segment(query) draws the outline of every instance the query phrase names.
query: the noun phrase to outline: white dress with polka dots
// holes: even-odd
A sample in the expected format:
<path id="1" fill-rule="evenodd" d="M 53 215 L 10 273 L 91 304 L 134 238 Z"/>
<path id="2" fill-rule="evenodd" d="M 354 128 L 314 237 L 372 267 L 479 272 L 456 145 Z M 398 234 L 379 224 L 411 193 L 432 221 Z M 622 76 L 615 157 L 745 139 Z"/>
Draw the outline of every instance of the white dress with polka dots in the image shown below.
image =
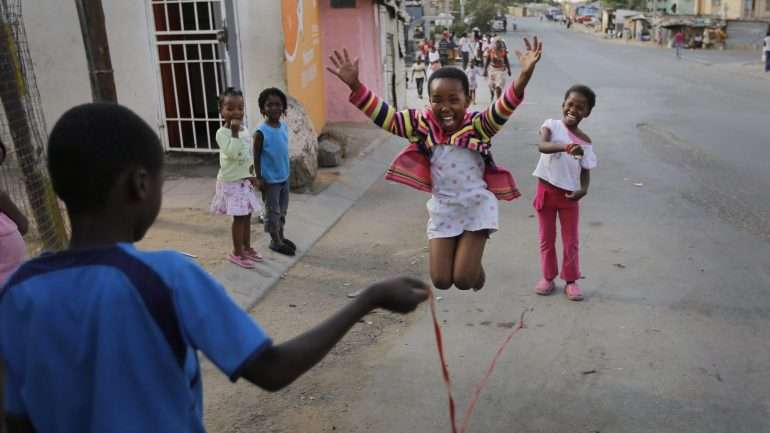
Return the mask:
<path id="1" fill-rule="evenodd" d="M 432 196 L 427 205 L 429 216 L 427 234 L 429 239 L 456 237 L 467 231 L 490 230 L 490 233 L 498 229 L 498 202 L 493 193 L 486 189 L 486 184 L 483 178 L 484 168 L 484 161 L 479 153 L 468 149 L 450 145 L 438 145 L 433 148 L 431 160 Z"/>

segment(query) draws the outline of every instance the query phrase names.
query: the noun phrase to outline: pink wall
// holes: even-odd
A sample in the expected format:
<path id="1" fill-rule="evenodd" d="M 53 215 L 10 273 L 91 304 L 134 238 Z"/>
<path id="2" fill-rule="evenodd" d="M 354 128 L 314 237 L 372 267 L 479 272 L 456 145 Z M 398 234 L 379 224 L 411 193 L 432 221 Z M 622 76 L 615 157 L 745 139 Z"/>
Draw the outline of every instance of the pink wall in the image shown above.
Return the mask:
<path id="1" fill-rule="evenodd" d="M 328 58 L 335 49 L 347 48 L 351 58 L 359 57 L 359 72 L 361 82 L 380 94 L 384 88 L 380 49 L 380 35 L 379 24 L 375 20 L 376 5 L 373 0 L 357 0 L 357 8 L 343 9 L 332 9 L 329 0 L 320 2 L 322 46 L 325 62 L 329 63 Z M 360 122 L 368 121 L 367 117 L 360 113 L 358 109 L 348 102 L 350 92 L 348 87 L 327 71 L 327 79 L 325 80 L 327 112 L 327 122 L 355 121 Z"/>

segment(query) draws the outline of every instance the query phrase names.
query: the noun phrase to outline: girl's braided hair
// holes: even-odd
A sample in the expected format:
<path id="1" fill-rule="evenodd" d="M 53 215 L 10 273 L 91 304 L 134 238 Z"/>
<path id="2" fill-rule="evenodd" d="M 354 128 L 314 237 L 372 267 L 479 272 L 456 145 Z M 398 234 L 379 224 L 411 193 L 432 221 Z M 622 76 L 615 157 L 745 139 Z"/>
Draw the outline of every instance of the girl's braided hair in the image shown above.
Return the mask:
<path id="1" fill-rule="evenodd" d="M 243 94 L 241 90 L 235 87 L 227 87 L 220 97 L 218 102 L 221 109 L 221 107 L 224 101 L 225 97 L 230 96 L 238 96 L 243 97 Z"/>

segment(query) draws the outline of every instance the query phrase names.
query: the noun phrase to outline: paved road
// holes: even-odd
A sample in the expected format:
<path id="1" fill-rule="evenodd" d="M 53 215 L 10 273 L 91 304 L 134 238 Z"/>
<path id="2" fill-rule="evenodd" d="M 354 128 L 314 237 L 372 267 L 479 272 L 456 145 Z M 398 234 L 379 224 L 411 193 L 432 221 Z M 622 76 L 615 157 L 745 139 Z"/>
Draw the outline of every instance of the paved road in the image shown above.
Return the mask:
<path id="1" fill-rule="evenodd" d="M 544 37 L 546 53 L 528 90 L 526 102 L 495 141 L 496 159 L 516 174 L 525 197 L 501 207 L 501 231 L 494 235 L 485 252 L 488 285 L 481 293 L 445 292 L 439 306 L 445 329 L 448 358 L 461 412 L 495 349 L 523 310 L 529 309 L 527 324 L 500 362 L 471 422 L 472 432 L 656 432 L 770 432 L 770 226 L 769 118 L 770 88 L 765 80 L 738 76 L 698 62 L 677 61 L 671 51 L 630 46 L 596 39 L 544 23 L 524 22 L 515 36 L 536 33 Z M 598 94 L 598 105 L 584 126 L 593 139 L 600 161 L 582 209 L 581 228 L 584 303 L 571 303 L 559 294 L 546 298 L 533 295 L 531 287 L 538 277 L 537 230 L 530 204 L 535 183 L 529 175 L 537 162 L 536 130 L 545 118 L 558 116 L 564 90 L 577 81 L 593 86 Z M 358 381 L 351 389 L 339 423 L 351 425 L 350 431 L 373 433 L 449 432 L 445 398 L 428 314 L 423 310 L 411 327 L 378 349 L 347 360 Z M 398 241 L 401 249 L 418 255 L 424 245 L 425 195 L 380 181 L 326 237 L 372 246 L 372 255 Z M 311 251 L 314 266 L 339 266 L 338 262 Z M 335 251 L 322 241 L 325 255 Z"/>

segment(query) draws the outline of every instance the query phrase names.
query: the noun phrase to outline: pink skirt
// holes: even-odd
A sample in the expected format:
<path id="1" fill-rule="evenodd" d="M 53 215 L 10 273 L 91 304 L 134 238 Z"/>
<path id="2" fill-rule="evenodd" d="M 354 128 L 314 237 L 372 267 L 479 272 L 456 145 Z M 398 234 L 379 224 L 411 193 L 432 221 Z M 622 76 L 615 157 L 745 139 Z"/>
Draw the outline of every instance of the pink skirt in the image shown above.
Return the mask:
<path id="1" fill-rule="evenodd" d="M 4 213 L 0 212 L 0 292 L 2 289 L 2 285 L 5 281 L 23 262 L 26 258 L 26 246 L 22 237 L 15 223 Z"/>
<path id="2" fill-rule="evenodd" d="M 234 216 L 245 216 L 260 211 L 262 207 L 256 195 L 254 187 L 248 179 L 243 179 L 233 182 L 226 182 L 221 180 L 217 180 L 216 187 L 216 191 L 210 207 L 211 212 L 216 214 Z"/>

